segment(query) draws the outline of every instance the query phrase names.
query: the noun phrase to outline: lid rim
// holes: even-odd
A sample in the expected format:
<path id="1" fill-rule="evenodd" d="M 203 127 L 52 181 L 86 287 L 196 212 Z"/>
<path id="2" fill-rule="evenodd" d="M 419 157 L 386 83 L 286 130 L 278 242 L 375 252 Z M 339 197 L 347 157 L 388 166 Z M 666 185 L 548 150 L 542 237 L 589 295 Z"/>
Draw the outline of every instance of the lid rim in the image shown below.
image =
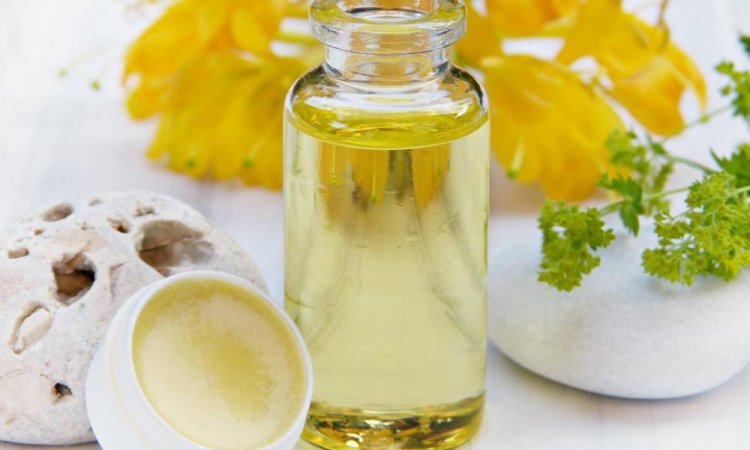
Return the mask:
<path id="1" fill-rule="evenodd" d="M 286 331 L 291 333 L 302 360 L 305 379 L 305 391 L 300 408 L 289 427 L 275 439 L 257 450 L 284 450 L 292 448 L 301 434 L 312 398 L 313 377 L 311 360 L 304 339 L 291 318 L 286 313 L 262 288 L 247 280 L 222 272 L 207 270 L 197 270 L 177 274 L 145 286 L 131 296 L 118 311 L 92 361 L 87 378 L 86 402 L 93 431 L 105 450 L 158 449 L 156 442 L 166 441 L 170 450 L 212 450 L 187 438 L 163 419 L 146 398 L 135 371 L 132 348 L 135 325 L 143 309 L 159 291 L 175 283 L 187 280 L 215 280 L 227 282 L 246 290 L 268 304 L 285 325 Z M 128 442 L 123 442 L 124 433 L 129 436 Z"/>

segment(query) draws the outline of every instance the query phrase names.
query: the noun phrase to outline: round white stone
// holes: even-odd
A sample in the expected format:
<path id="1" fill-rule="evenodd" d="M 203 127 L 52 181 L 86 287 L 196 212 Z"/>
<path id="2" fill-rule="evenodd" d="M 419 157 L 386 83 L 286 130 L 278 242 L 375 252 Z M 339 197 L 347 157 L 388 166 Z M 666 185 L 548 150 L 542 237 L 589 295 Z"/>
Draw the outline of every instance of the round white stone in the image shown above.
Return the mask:
<path id="1" fill-rule="evenodd" d="M 601 251 L 602 265 L 584 279 L 582 286 L 569 293 L 562 293 L 537 280 L 541 244 L 540 233 L 528 222 L 526 233 L 515 233 L 519 238 L 496 247 L 491 259 L 489 281 L 490 305 L 489 336 L 507 356 L 528 369 L 550 379 L 584 390 L 619 397 L 656 399 L 678 397 L 700 393 L 725 382 L 750 362 L 750 273 L 744 273 L 730 284 L 710 277 L 698 279 L 692 287 L 673 285 L 645 274 L 640 264 L 642 251 L 655 243 L 651 229 L 643 230 L 638 238 L 619 236 L 610 248 Z"/>
<path id="2" fill-rule="evenodd" d="M 89 363 L 115 312 L 129 296 L 143 286 L 171 274 L 193 269 L 211 269 L 227 272 L 246 279 L 265 289 L 264 282 L 252 259 L 225 234 L 217 230 L 198 211 L 168 196 L 144 193 L 123 193 L 59 203 L 22 218 L 0 236 L 0 440 L 32 444 L 72 444 L 94 440 L 86 414 L 84 386 Z"/>

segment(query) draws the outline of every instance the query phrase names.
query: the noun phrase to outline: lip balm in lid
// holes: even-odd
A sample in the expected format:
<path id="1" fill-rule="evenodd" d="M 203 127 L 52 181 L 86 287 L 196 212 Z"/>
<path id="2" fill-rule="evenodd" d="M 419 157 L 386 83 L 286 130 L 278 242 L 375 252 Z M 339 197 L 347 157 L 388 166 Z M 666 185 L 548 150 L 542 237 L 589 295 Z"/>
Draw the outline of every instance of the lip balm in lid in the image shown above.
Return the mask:
<path id="1" fill-rule="evenodd" d="M 303 340 L 292 319 L 259 288 L 243 279 L 219 272 L 196 271 L 175 275 L 147 286 L 134 294 L 118 312 L 90 366 L 87 382 L 87 408 L 94 434 L 104 450 L 254 450 L 287 450 L 293 448 L 301 433 L 312 396 L 312 369 L 309 355 Z"/>

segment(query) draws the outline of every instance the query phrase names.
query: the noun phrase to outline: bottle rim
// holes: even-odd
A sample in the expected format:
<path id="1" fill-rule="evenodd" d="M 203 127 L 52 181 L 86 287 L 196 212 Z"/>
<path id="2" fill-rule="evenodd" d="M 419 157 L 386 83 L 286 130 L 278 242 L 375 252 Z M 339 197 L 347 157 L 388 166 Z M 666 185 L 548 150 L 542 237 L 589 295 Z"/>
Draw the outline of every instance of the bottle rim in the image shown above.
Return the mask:
<path id="1" fill-rule="evenodd" d="M 310 7 L 310 20 L 314 36 L 327 46 L 355 53 L 389 55 L 428 52 L 451 46 L 463 36 L 466 26 L 466 10 L 462 0 L 402 0 L 397 2 L 393 0 L 315 0 Z"/>

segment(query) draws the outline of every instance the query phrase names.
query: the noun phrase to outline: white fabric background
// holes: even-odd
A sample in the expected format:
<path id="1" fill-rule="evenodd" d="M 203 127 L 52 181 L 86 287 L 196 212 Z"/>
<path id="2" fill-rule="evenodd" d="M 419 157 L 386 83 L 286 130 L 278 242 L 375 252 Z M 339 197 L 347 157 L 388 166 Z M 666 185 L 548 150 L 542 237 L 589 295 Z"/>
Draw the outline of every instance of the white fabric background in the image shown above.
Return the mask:
<path id="1" fill-rule="evenodd" d="M 153 124 L 131 122 L 123 108 L 123 93 L 118 83 L 119 65 L 125 45 L 146 23 L 152 12 L 130 10 L 124 0 L 0 0 L 0 226 L 5 226 L 26 209 L 77 194 L 130 189 L 159 191 L 175 196 L 195 206 L 234 238 L 256 258 L 276 300 L 282 299 L 282 209 L 280 194 L 233 185 L 198 182 L 165 171 L 141 156 L 153 133 Z M 618 400 L 584 393 L 544 380 L 515 365 L 490 346 L 489 355 L 488 398 L 485 423 L 479 435 L 465 449 L 537 449 L 590 450 L 639 449 L 657 450 L 750 449 L 750 369 L 710 393 L 687 399 L 659 402 Z M 750 0 L 673 0 L 668 16 L 675 39 L 695 57 L 706 74 L 713 94 L 721 83 L 710 68 L 723 57 L 745 62 L 735 38 L 738 31 L 750 32 Z M 509 184 L 498 170 L 493 179 L 492 218 L 490 230 L 491 253 L 516 233 L 533 231 L 535 212 L 541 196 L 535 188 Z M 711 125 L 673 140 L 674 148 L 681 154 L 705 157 L 709 145 L 721 152 L 729 151 L 733 143 L 748 136 L 747 126 L 724 116 Z M 88 84 L 103 68 L 107 67 L 100 92 L 89 89 Z M 56 74 L 60 68 L 81 59 L 65 79 Z M 680 171 L 675 182 L 689 180 L 692 174 Z M 695 117 L 696 111 L 688 98 L 686 109 Z M 655 2 L 643 0 L 643 8 L 652 8 Z M 16 449 L 15 445 L 0 445 L 0 450 Z M 711 105 L 723 104 L 714 94 Z M 627 2 L 634 7 L 641 7 L 641 2 Z"/>

